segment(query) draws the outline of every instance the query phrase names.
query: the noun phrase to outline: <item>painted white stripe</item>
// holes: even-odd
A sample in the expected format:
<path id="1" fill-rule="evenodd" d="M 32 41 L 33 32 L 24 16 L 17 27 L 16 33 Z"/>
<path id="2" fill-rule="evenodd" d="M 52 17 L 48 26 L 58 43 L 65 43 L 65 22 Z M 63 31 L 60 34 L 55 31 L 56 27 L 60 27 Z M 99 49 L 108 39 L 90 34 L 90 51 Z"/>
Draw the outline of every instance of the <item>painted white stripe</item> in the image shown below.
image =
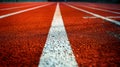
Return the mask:
<path id="1" fill-rule="evenodd" d="M 33 10 L 43 7 L 50 5 L 52 4 L 44 4 L 46 5 L 35 6 L 37 7 L 30 8 L 23 10 L 22 10 L 15 12 L 3 15 L 0 16 L 0 19 L 10 16 L 18 14 L 32 10 Z"/>
<path id="2" fill-rule="evenodd" d="M 100 6 L 104 4 L 97 4 L 97 5 L 90 3 L 86 3 L 86 5 L 88 5 L 92 7 L 94 7 L 98 6 L 98 7 L 107 9 L 114 10 L 120 10 L 120 8 L 117 8 L 117 4 L 115 9 L 115 6 L 114 8 L 110 8 L 113 6 L 108 5 Z"/>
<path id="3" fill-rule="evenodd" d="M 111 8 L 100 6 L 102 8 L 113 10 L 120 10 L 120 8 Z M 109 7 L 110 7 L 110 6 L 109 5 Z"/>
<path id="4" fill-rule="evenodd" d="M 88 11 L 74 6 L 64 3 L 65 4 L 70 7 L 83 12 L 90 14 L 96 17 L 98 17 L 105 20 L 115 24 L 120 26 L 120 22 L 109 18 L 107 18 L 98 14 L 93 13 Z"/>
<path id="5" fill-rule="evenodd" d="M 120 34 L 115 32 L 109 31 L 107 31 L 107 33 L 119 39 L 120 39 Z"/>
<path id="6" fill-rule="evenodd" d="M 1 9 L 0 10 L 8 10 L 20 8 L 27 7 L 31 6 L 32 5 L 27 5 L 25 6 L 13 7 Z"/>
<path id="7" fill-rule="evenodd" d="M 92 19 L 98 18 L 100 17 L 90 16 L 85 16 L 83 18 L 85 19 L 92 18 L 90 19 L 94 18 Z M 120 18 L 120 16 L 104 16 L 107 18 Z"/>
<path id="8" fill-rule="evenodd" d="M 117 12 L 108 10 L 97 8 L 85 6 L 82 5 L 80 6 L 84 7 L 96 10 L 105 11 L 103 12 L 108 12 L 116 14 L 120 14 L 120 12 Z"/>
<path id="9" fill-rule="evenodd" d="M 108 8 L 102 7 L 102 8 L 114 10 L 120 10 L 119 8 Z"/>
<path id="10" fill-rule="evenodd" d="M 77 63 L 73 54 L 72 49 L 68 40 L 68 39 L 64 26 L 61 14 L 60 12 L 59 3 L 57 3 L 56 11 L 55 12 L 52 23 L 47 39 L 44 47 L 43 52 L 41 56 L 40 61 L 38 67 L 78 67 Z"/>

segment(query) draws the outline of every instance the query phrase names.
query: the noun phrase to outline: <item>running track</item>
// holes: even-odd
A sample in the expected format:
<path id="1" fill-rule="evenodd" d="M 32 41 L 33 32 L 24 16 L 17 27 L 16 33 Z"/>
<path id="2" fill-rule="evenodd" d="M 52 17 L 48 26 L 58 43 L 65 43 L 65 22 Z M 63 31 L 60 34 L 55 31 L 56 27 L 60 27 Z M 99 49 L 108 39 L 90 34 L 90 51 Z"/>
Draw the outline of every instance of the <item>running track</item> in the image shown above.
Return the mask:
<path id="1" fill-rule="evenodd" d="M 120 61 L 120 13 L 120 4 L 104 4 L 98 3 L 74 2 L 70 2 L 66 3 L 62 2 L 58 3 L 54 2 L 30 2 L 24 3 L 26 2 L 22 3 L 0 3 L 0 67 L 119 67 Z"/>

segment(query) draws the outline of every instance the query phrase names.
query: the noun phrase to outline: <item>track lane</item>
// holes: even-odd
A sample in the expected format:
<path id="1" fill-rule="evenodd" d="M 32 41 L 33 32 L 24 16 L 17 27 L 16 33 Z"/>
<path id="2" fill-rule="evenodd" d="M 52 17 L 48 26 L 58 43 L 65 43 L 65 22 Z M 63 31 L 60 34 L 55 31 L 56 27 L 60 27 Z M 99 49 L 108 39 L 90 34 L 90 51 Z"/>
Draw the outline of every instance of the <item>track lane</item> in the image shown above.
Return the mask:
<path id="1" fill-rule="evenodd" d="M 120 12 L 120 8 L 114 8 L 112 6 L 106 7 L 101 4 L 101 5 L 91 6 L 91 7 L 95 7 L 95 8 L 101 8 L 101 9 L 110 10 L 110 11 Z M 118 7 L 117 4 L 116 7 Z M 109 7 L 112 7 L 112 8 L 109 8 Z M 119 7 L 120 7 L 120 4 Z M 89 5 L 90 6 L 90 5 Z"/>
<path id="2" fill-rule="evenodd" d="M 69 40 L 73 49 L 74 54 L 78 63 L 79 67 L 85 67 L 83 66 L 87 67 L 91 66 L 98 67 L 110 67 L 108 66 L 117 67 L 119 64 L 120 58 L 118 52 L 119 54 L 120 48 L 119 50 L 120 46 L 119 47 L 120 40 L 109 33 L 109 30 L 111 33 L 111 31 L 113 32 L 120 31 L 120 28 L 117 26 L 113 24 L 109 23 L 105 21 L 105 22 L 101 19 L 84 19 L 83 17 L 88 14 L 81 11 L 79 11 L 70 7 L 67 6 L 62 3 L 61 2 L 60 8 L 61 6 L 61 11 L 63 19 L 67 32 Z"/>
<path id="3" fill-rule="evenodd" d="M 0 3 L 0 10 L 3 9 L 10 8 L 18 6 L 29 5 L 33 4 L 37 4 L 39 3 L 37 2 L 32 3 L 34 2 L 16 2 L 14 3 Z M 43 4 L 42 2 L 39 2 L 40 5 L 40 3 Z M 44 3 L 48 3 L 49 2 L 44 2 Z"/>
<path id="4" fill-rule="evenodd" d="M 82 3 L 85 5 L 91 6 L 92 7 L 104 9 L 113 11 L 120 12 L 120 7 L 119 9 L 120 5 L 120 4 L 108 4 L 96 3 L 84 3 L 86 4 Z M 78 4 L 79 4 L 79 3 L 78 2 Z M 111 9 L 111 7 L 112 7 L 112 8 Z"/>
<path id="5" fill-rule="evenodd" d="M 24 10 L 29 8 L 36 7 L 41 5 L 41 6 L 49 3 L 36 3 L 38 4 L 32 3 L 34 4 L 30 4 L 32 5 L 30 6 L 19 8 L 14 9 L 10 10 L 2 10 L 0 11 L 0 15 L 8 14 L 14 12 L 21 11 L 19 10 Z"/>
<path id="6" fill-rule="evenodd" d="M 118 13 L 119 15 L 120 9 L 119 8 L 117 9 L 117 8 L 116 9 L 111 6 L 108 7 L 112 7 L 111 9 L 110 8 L 104 8 L 105 6 L 102 5 L 102 4 L 99 4 L 100 3 L 96 4 L 96 3 L 74 3 L 86 7 L 93 9 L 104 11 L 105 10 L 106 12 L 109 12 L 112 13 L 112 12 L 117 14 Z M 120 6 L 120 5 L 113 4 L 116 5 L 116 7 Z M 111 4 L 111 5 L 113 5 Z M 87 5 L 87 6 L 86 6 Z M 112 8 L 113 8 L 113 9 Z"/>
<path id="7" fill-rule="evenodd" d="M 117 11 L 113 11 L 104 9 L 92 7 L 83 5 L 80 5 L 80 6 L 88 8 L 95 10 L 97 10 L 107 12 L 115 14 L 119 14 L 118 15 L 120 14 L 119 10 L 117 13 Z"/>
<path id="8" fill-rule="evenodd" d="M 77 7 L 90 11 L 91 12 L 95 12 L 93 13 L 99 14 L 103 16 L 119 16 L 119 14 L 112 13 L 99 10 L 92 9 L 90 8 L 84 7 L 81 5 L 73 3 L 69 3 Z"/>
<path id="9" fill-rule="evenodd" d="M 31 3 L 25 3 L 21 2 L 23 3 L 0 3 L 0 11 L 2 9 L 14 7 L 24 5 L 29 4 Z"/>
<path id="10" fill-rule="evenodd" d="M 52 20 L 56 5 L 57 4 L 53 4 L 53 5 L 38 9 L 30 11 L 15 15 L 1 19 L 0 20 L 0 51 L 0 67 L 20 67 L 24 66 L 31 67 L 36 67 L 38 66 L 40 55 L 41 57 L 42 50 L 44 46 L 48 33 Z"/>
<path id="11" fill-rule="evenodd" d="M 53 5 L 46 7 L 34 10 L 16 15 L 0 19 L 0 44 L 1 42 L 0 48 L 0 52 L 1 58 L 0 56 L 0 61 L 3 60 L 0 63 L 0 65 L 12 67 L 24 66 L 28 66 L 37 67 L 39 60 L 40 55 L 41 57 L 42 50 L 46 40 L 46 36 L 48 35 L 48 31 L 50 27 L 53 15 L 55 10 L 55 5 L 57 4 L 53 4 Z M 90 19 L 86 19 L 82 17 L 87 16 L 92 16 L 92 15 L 76 10 L 64 5 L 61 2 L 61 9 L 63 18 L 68 35 L 70 42 L 72 45 L 72 47 L 78 63 L 80 67 L 87 66 L 92 66 L 99 67 L 97 66 L 103 67 L 110 66 L 117 67 L 119 64 L 120 59 L 119 56 L 119 45 L 120 41 L 118 37 L 120 32 L 120 30 L 119 26 L 117 26 L 104 20 L 98 18 Z"/>
<path id="12" fill-rule="evenodd" d="M 103 23 L 108 22 L 109 25 L 108 26 L 110 25 L 111 26 L 112 26 L 111 29 L 112 27 L 116 29 L 117 29 L 117 31 L 113 29 L 111 30 L 113 31 L 118 34 L 117 35 L 118 39 L 119 38 L 120 30 L 119 25 L 120 27 L 119 21 L 113 20 L 111 19 L 116 19 L 115 18 L 110 19 L 112 18 L 109 18 L 105 17 L 98 14 L 93 13 L 95 12 L 90 12 L 86 10 L 79 8 L 71 5 L 65 4 L 72 8 L 77 10 L 82 11 L 89 14 L 93 15 L 93 17 L 95 16 L 97 18 L 91 18 L 90 19 L 88 15 L 88 18 L 84 18 L 84 17 L 82 18 L 86 19 L 90 20 L 88 19 L 96 20 L 101 18 L 102 22 L 105 22 Z M 117 19 L 120 20 L 119 18 L 116 18 Z M 116 26 L 117 24 L 119 26 Z M 114 25 L 115 23 L 116 25 Z M 112 23 L 113 23 L 114 24 L 112 24 Z M 116 34 L 115 35 L 116 37 Z M 114 35 L 113 34 L 113 36 L 114 36 Z"/>
<path id="13" fill-rule="evenodd" d="M 0 9 L 1 11 L 6 10 L 10 10 L 20 8 L 32 6 L 33 5 L 26 5 L 22 6 L 18 6 L 7 8 Z M 36 5 L 35 3 L 34 5 Z"/>
<path id="14" fill-rule="evenodd" d="M 103 11 L 91 9 L 89 8 L 83 7 L 74 3 L 72 3 L 73 6 L 86 10 L 92 12 L 96 14 L 98 14 L 102 16 L 107 17 L 111 16 L 116 17 L 120 15 L 118 14 L 116 14 Z M 109 18 L 115 20 L 120 21 L 120 19 L 118 18 Z M 93 17 L 93 16 L 92 15 L 92 17 Z"/>

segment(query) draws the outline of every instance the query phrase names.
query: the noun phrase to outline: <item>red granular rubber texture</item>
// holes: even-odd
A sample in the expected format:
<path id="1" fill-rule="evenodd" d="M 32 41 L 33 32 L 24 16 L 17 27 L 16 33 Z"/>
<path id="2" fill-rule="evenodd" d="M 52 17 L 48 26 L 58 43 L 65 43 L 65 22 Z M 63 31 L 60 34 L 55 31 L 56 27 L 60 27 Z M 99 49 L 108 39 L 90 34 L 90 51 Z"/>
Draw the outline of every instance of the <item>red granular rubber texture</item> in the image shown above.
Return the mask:
<path id="1" fill-rule="evenodd" d="M 118 33 L 118 31 L 120 35 L 120 30 L 119 26 L 117 26 L 110 22 L 106 23 L 108 21 L 102 20 L 101 20 L 104 24 L 104 26 L 105 28 Z M 102 16 L 107 16 L 105 17 L 110 16 L 119 16 L 119 14 L 110 13 L 102 11 L 97 10 L 97 11 L 93 9 L 85 9 L 85 10 L 98 14 Z M 115 20 L 120 21 L 120 18 L 109 18 Z M 92 20 L 99 20 L 99 18 L 95 19 L 95 18 Z M 111 7 L 115 5 L 116 4 L 112 5 L 112 4 L 108 6 L 112 6 Z M 72 4 L 76 5 L 73 3 L 72 3 Z M 77 3 L 78 6 L 77 7 L 81 4 L 78 5 Z M 94 5 L 96 5 L 97 7 L 97 4 Z M 81 8 L 80 6 L 79 8 Z M 82 9 L 84 9 L 83 7 Z M 105 7 L 105 4 L 104 5 Z M 116 7 L 117 7 L 117 6 L 116 5 Z M 93 17 L 93 16 L 92 15 L 92 17 Z M 89 17 L 89 19 L 90 19 L 90 18 Z M 91 17 L 91 19 L 92 19 L 92 18 Z M 99 4 L 100 5 L 99 3 L 98 6 Z"/>
<path id="2" fill-rule="evenodd" d="M 39 62 L 40 57 L 42 53 L 43 48 L 46 41 L 47 36 L 49 31 L 54 13 L 56 5 L 57 4 L 52 4 L 54 5 L 48 6 L 34 10 L 23 13 L 16 15 L 8 17 L 1 19 L 0 20 L 0 67 L 37 67 Z"/>
<path id="3" fill-rule="evenodd" d="M 104 22 L 103 20 L 99 19 L 87 19 L 81 18 L 88 14 L 82 12 L 69 7 L 63 4 L 60 4 L 61 11 L 63 19 L 68 36 L 69 40 L 71 44 L 72 49 L 76 58 L 77 63 L 78 61 L 78 66 L 81 67 L 119 67 L 120 62 L 120 53 L 119 55 L 120 49 L 120 40 L 117 38 L 116 38 L 108 33 L 107 32 L 112 30 L 116 32 L 117 31 L 119 30 L 120 31 L 119 27 L 115 26 L 115 25 L 108 22 Z"/>

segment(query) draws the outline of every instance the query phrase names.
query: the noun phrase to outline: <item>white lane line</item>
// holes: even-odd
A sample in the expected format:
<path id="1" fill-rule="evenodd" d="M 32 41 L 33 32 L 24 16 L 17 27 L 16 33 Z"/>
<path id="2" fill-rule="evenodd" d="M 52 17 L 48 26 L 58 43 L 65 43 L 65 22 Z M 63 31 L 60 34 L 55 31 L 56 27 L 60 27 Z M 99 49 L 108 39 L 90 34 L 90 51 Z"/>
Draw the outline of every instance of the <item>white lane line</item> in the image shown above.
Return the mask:
<path id="1" fill-rule="evenodd" d="M 98 10 L 111 13 L 118 14 L 120 14 L 120 12 L 117 12 L 108 10 L 97 8 L 87 6 L 83 5 L 78 5 L 80 6 L 92 9 L 97 10 Z"/>
<path id="2" fill-rule="evenodd" d="M 120 10 L 120 8 L 116 8 L 111 6 L 106 7 L 104 6 L 100 6 L 98 7 L 103 8 L 113 10 Z M 111 7 L 113 8 L 110 8 Z"/>
<path id="3" fill-rule="evenodd" d="M 120 34 L 118 33 L 113 32 L 111 31 L 107 31 L 107 33 L 119 39 L 120 39 Z"/>
<path id="4" fill-rule="evenodd" d="M 103 8 L 113 10 L 120 10 L 118 7 L 118 9 L 116 8 L 109 8 L 100 6 L 100 8 Z"/>
<path id="5" fill-rule="evenodd" d="M 110 8 L 100 7 L 103 8 L 113 10 L 120 10 L 118 7 L 118 9 L 116 8 Z"/>
<path id="6" fill-rule="evenodd" d="M 0 19 L 10 16 L 18 14 L 32 10 L 33 10 L 43 7 L 50 5 L 52 4 L 44 4 L 46 5 L 35 6 L 37 7 L 30 8 L 23 10 L 22 10 L 15 12 L 3 15 L 0 16 Z"/>
<path id="7" fill-rule="evenodd" d="M 120 8 L 114 8 L 115 7 L 111 8 L 109 8 L 113 6 L 107 6 L 109 5 L 105 6 L 107 5 L 100 6 L 103 4 L 97 4 L 97 5 L 89 3 L 85 4 L 88 5 L 92 7 L 94 7 L 98 6 L 99 8 L 103 8 L 113 10 L 120 10 Z M 115 6 L 117 7 L 117 5 Z"/>
<path id="8" fill-rule="evenodd" d="M 82 18 L 86 19 L 90 19 L 88 18 L 95 19 L 100 17 L 90 16 L 85 16 Z M 120 18 L 120 16 L 104 16 L 107 18 Z"/>
<path id="9" fill-rule="evenodd" d="M 112 20 L 114 19 L 107 18 L 98 14 L 93 13 L 88 11 L 74 6 L 64 3 L 65 4 L 70 7 L 83 12 L 90 14 L 96 17 L 98 17 L 105 20 L 115 24 L 120 26 L 120 21 Z"/>
<path id="10" fill-rule="evenodd" d="M 72 49 L 69 42 L 64 26 L 60 10 L 59 5 L 59 3 L 57 3 L 56 11 L 55 12 L 52 23 L 47 39 L 44 47 L 43 52 L 41 56 L 40 61 L 38 67 L 78 67 L 77 63 L 73 54 Z"/>
<path id="11" fill-rule="evenodd" d="M 27 5 L 25 6 L 13 7 L 1 9 L 0 10 L 8 10 L 20 8 L 27 7 L 31 6 L 32 5 Z"/>

